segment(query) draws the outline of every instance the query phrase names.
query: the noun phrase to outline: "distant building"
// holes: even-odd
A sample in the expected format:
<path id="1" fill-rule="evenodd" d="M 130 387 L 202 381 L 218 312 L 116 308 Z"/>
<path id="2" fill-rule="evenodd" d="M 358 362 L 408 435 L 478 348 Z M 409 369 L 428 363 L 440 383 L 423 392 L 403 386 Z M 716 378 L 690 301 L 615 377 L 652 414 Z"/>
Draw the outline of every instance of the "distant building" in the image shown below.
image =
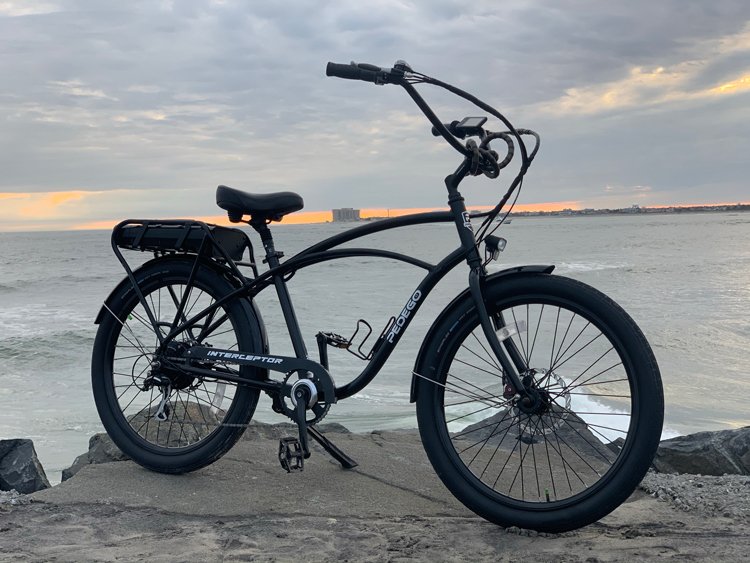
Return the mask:
<path id="1" fill-rule="evenodd" d="M 360 221 L 360 210 L 351 208 L 341 208 L 339 209 L 333 209 L 332 212 L 334 222 L 345 222 Z"/>

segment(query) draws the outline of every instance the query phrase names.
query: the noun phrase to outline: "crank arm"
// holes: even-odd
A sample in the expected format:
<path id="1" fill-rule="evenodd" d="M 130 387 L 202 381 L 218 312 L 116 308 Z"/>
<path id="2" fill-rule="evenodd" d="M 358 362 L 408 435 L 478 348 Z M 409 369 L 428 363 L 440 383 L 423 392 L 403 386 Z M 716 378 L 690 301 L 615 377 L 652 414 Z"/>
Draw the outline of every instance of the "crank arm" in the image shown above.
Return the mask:
<path id="1" fill-rule="evenodd" d="M 308 443 L 308 437 L 306 417 L 307 403 L 308 396 L 303 393 L 301 396 L 297 395 L 297 402 L 295 410 L 299 434 L 299 439 L 304 458 L 306 459 L 311 456 Z"/>

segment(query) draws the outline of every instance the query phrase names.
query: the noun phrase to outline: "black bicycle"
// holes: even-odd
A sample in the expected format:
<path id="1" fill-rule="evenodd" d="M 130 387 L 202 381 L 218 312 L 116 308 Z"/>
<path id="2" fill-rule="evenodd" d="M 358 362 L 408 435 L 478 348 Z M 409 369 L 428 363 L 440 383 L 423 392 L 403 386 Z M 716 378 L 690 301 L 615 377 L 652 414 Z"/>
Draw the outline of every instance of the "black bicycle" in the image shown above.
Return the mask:
<path id="1" fill-rule="evenodd" d="M 268 224 L 304 207 L 302 197 L 292 192 L 253 194 L 220 185 L 216 201 L 234 223 L 246 223 L 259 234 L 269 270 L 258 273 L 250 239 L 244 231 L 191 220 L 125 220 L 114 228 L 111 246 L 128 274 L 107 298 L 96 320 L 99 325 L 93 352 L 92 375 L 94 398 L 103 424 L 120 449 L 146 468 L 167 473 L 185 473 L 211 464 L 229 450 L 249 424 L 262 391 L 271 397 L 273 410 L 297 423 L 298 435 L 280 440 L 279 459 L 286 471 L 299 470 L 310 453 L 308 438 L 314 439 L 346 469 L 357 465 L 315 428 L 334 404 L 362 390 L 377 375 L 435 285 L 461 261 L 469 265 L 468 287 L 441 312 L 424 339 L 411 376 L 411 401 L 416 402 L 419 430 L 428 457 L 447 488 L 470 509 L 496 524 L 557 532 L 584 526 L 609 513 L 630 495 L 648 469 L 660 439 L 663 417 L 663 395 L 657 362 L 644 336 L 631 318 L 607 296 L 581 282 L 553 275 L 554 265 L 524 265 L 489 274 L 485 268 L 503 249 L 506 240 L 492 234 L 510 210 L 500 212 L 518 189 L 540 145 L 535 132 L 516 128 L 495 109 L 461 89 L 414 71 L 401 60 L 388 70 L 365 64 L 327 64 L 327 76 L 402 86 L 433 125 L 432 133 L 445 139 L 463 158 L 456 170 L 445 179 L 450 210 L 372 221 L 317 243 L 285 261 L 275 247 Z M 370 346 L 363 346 L 373 328 L 361 320 L 351 338 L 321 331 L 316 337 L 320 361 L 309 359 L 286 283 L 298 270 L 320 262 L 351 257 L 376 257 L 404 262 L 427 271 L 423 279 Z M 435 264 L 385 249 L 340 247 L 344 243 L 387 229 L 436 222 L 454 222 L 461 245 Z M 470 174 L 495 178 L 519 151 L 520 168 L 496 207 L 485 213 L 468 213 L 458 186 Z M 469 101 L 504 124 L 505 131 L 489 132 L 484 116 L 443 124 L 413 86 L 421 83 L 439 86 Z M 272 355 L 254 296 L 272 285 L 276 291 L 296 356 Z M 345 349 L 367 362 L 359 376 L 337 387 L 328 369 L 328 347 Z M 120 249 L 154 252 L 154 258 L 133 270 Z M 502 155 L 490 147 L 493 141 L 503 142 Z M 534 149 L 528 152 L 523 138 L 534 138 Z M 481 221 L 475 233 L 471 220 Z"/>

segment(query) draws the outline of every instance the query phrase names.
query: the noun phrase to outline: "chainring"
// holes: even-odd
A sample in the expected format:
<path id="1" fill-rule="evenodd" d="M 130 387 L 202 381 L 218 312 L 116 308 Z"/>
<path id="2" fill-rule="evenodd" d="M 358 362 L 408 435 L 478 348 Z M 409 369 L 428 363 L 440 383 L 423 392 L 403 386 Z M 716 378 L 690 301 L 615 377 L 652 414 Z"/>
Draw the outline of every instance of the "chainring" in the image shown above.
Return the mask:
<path id="1" fill-rule="evenodd" d="M 307 416 L 312 415 L 312 418 L 306 418 L 307 425 L 313 425 L 319 423 L 328 413 L 333 402 L 325 394 L 331 394 L 335 395 L 335 386 L 331 377 L 327 377 L 328 381 L 323 381 L 321 377 L 310 372 L 305 372 L 305 379 L 310 379 L 315 385 L 318 395 L 318 401 L 305 412 Z M 296 422 L 295 416 L 296 412 L 295 406 L 291 401 L 291 397 L 283 396 L 279 402 L 283 413 L 293 421 Z M 300 379 L 298 371 L 294 371 L 287 374 L 284 379 L 285 386 L 291 386 L 296 380 Z"/>

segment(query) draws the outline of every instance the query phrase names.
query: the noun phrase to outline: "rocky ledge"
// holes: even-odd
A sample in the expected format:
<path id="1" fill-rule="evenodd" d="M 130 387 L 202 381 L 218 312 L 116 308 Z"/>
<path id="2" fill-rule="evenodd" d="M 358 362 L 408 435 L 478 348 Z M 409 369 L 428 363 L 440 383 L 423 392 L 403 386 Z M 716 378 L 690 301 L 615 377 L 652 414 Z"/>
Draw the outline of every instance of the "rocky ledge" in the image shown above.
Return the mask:
<path id="1" fill-rule="evenodd" d="M 286 474 L 277 466 L 277 436 L 289 434 L 289 428 L 254 424 L 246 438 L 215 464 L 187 475 L 174 476 L 152 473 L 129 461 L 97 463 L 118 456 L 102 437 L 92 439 L 92 450 L 78 461 L 77 474 L 59 485 L 30 495 L 0 494 L 0 560 L 148 560 L 183 561 L 187 560 L 324 561 L 475 560 L 479 561 L 520 560 L 532 553 L 535 561 L 637 561 L 666 557 L 689 561 L 717 560 L 742 561 L 750 550 L 750 477 L 738 474 L 719 476 L 651 472 L 633 496 L 613 513 L 585 529 L 558 535 L 540 534 L 515 528 L 503 529 L 483 521 L 456 501 L 437 478 L 414 432 L 347 433 L 343 427 L 328 427 L 331 439 L 361 465 L 345 472 L 317 447 L 302 473 Z M 750 429 L 744 428 L 724 434 L 673 439 L 663 451 L 676 449 L 683 458 L 688 444 L 708 453 L 720 450 L 731 466 L 748 471 L 740 442 Z M 656 468 L 678 467 L 660 453 Z"/>
<path id="2" fill-rule="evenodd" d="M 697 433 L 665 440 L 660 443 L 653 465 L 653 471 L 660 473 L 708 475 L 750 475 L 750 426 L 739 429 Z M 63 471 L 61 480 L 66 481 L 86 465 L 127 460 L 127 456 L 120 451 L 106 434 L 95 434 L 89 441 L 89 451 L 76 458 L 72 466 Z M 253 421 L 243 436 L 243 440 L 268 439 L 276 439 L 296 433 L 296 427 L 290 423 L 284 423 L 273 425 Z M 338 423 L 320 425 L 319 429 L 324 433 L 349 433 L 347 429 Z M 572 431 L 565 443 L 575 443 L 578 438 Z"/>

